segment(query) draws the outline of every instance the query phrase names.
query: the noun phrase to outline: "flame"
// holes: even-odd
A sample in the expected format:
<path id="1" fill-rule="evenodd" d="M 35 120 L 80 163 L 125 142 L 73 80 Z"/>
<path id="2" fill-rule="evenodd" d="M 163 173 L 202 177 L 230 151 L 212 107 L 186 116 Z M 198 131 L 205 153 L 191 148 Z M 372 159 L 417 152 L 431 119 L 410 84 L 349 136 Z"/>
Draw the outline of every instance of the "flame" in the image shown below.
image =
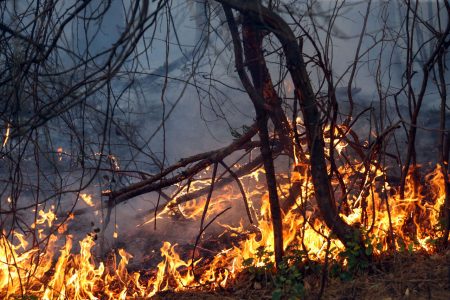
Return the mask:
<path id="1" fill-rule="evenodd" d="M 154 296 L 159 291 L 171 290 L 178 291 L 203 288 L 217 289 L 231 284 L 247 266 L 250 259 L 253 266 L 259 267 L 268 266 L 274 262 L 273 251 L 273 233 L 267 192 L 260 181 L 264 171 L 258 170 L 241 178 L 241 182 L 249 182 L 250 189 L 246 190 L 249 205 L 256 218 L 254 227 L 243 219 L 235 225 L 217 223 L 223 228 L 224 233 L 236 238 L 235 242 L 210 257 L 200 257 L 196 252 L 187 258 L 180 254 L 178 245 L 165 241 L 160 249 L 161 260 L 155 269 L 145 273 L 128 271 L 127 266 L 133 257 L 121 248 L 106 261 L 100 261 L 94 256 L 95 238 L 89 235 L 79 242 L 79 250 L 74 250 L 72 236 L 66 234 L 64 225 L 48 237 L 46 245 L 30 245 L 31 237 L 15 231 L 8 236 L 4 232 L 0 237 L 0 297 L 5 299 L 22 295 L 36 296 L 42 299 L 123 299 Z M 335 192 L 342 219 L 352 225 L 359 225 L 375 255 L 394 249 L 398 250 L 407 247 L 413 251 L 435 252 L 432 241 L 442 237 L 441 231 L 436 230 L 441 223 L 440 212 L 445 200 L 445 177 L 441 168 L 437 167 L 420 182 L 414 179 L 411 171 L 406 180 L 405 198 L 401 199 L 396 189 L 384 182 L 388 171 L 374 159 L 367 162 L 354 161 L 337 166 L 348 190 L 345 195 Z M 310 260 L 323 261 L 327 255 L 332 259 L 339 260 L 339 253 L 345 249 L 339 240 L 331 238 L 332 247 L 326 247 L 331 233 L 319 217 L 315 207 L 314 192 L 308 163 L 299 161 L 294 165 L 290 175 L 278 174 L 282 194 L 286 194 L 293 183 L 300 184 L 301 191 L 296 203 L 283 217 L 284 248 L 288 252 L 291 245 L 299 245 Z M 186 219 L 198 220 L 202 217 L 205 206 L 206 196 L 183 204 L 176 204 L 177 197 L 188 193 L 185 186 L 156 218 L 172 217 L 174 210 Z M 213 193 L 206 216 L 208 221 L 226 208 L 242 200 L 242 193 L 231 185 Z M 47 211 L 39 210 L 33 227 L 40 232 L 49 227 L 59 225 L 53 208 Z M 211 181 L 207 171 L 189 185 L 189 191 L 194 191 L 208 186 Z M 340 153 L 346 152 L 347 143 L 336 137 L 335 152 Z M 91 194 L 79 194 L 88 206 L 93 206 Z M 57 240 L 65 240 L 64 246 L 57 252 Z M 338 179 L 332 179 L 332 186 L 338 190 L 339 184 Z M 343 135 L 345 127 L 335 131 L 336 136 Z M 113 237 L 118 238 L 118 225 L 114 230 Z"/>
<path id="2" fill-rule="evenodd" d="M 83 193 L 84 194 L 80 194 L 81 199 L 89 206 L 92 207 L 94 206 L 94 204 L 92 200 L 92 195 Z"/>
<path id="3" fill-rule="evenodd" d="M 58 147 L 57 150 L 57 154 L 59 162 L 60 161 L 62 161 L 62 155 L 64 152 L 63 153 L 63 149 L 62 147 Z"/>
<path id="4" fill-rule="evenodd" d="M 115 228 L 113 234 L 113 238 L 117 239 L 118 237 L 118 224 L 115 224 Z"/>
<path id="5" fill-rule="evenodd" d="M 35 222 L 36 223 L 33 223 L 31 227 L 35 229 L 36 225 L 41 225 L 47 222 L 49 228 L 50 227 L 51 227 L 54 221 L 58 219 L 53 211 L 54 209 L 53 205 L 52 207 L 46 214 L 44 210 L 40 210 L 38 213 L 38 217 Z"/>
<path id="6" fill-rule="evenodd" d="M 7 123 L 6 134 L 5 132 L 4 140 L 2 145 L 3 149 L 6 145 L 9 139 L 10 133 L 10 125 L 11 124 Z"/>

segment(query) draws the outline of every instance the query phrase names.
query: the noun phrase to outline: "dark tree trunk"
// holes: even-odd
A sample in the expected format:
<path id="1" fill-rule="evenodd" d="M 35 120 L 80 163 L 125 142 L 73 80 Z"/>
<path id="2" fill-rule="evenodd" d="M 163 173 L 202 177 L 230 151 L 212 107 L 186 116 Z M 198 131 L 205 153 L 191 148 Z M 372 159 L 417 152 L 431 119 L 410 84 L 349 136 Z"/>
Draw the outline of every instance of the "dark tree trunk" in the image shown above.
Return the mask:
<path id="1" fill-rule="evenodd" d="M 283 138 L 284 135 L 284 144 L 288 145 L 290 143 L 286 139 L 288 136 L 287 121 L 281 109 L 280 100 L 273 87 L 272 81 L 266 66 L 262 49 L 263 37 L 263 32 L 254 27 L 251 20 L 245 19 L 243 27 L 243 34 L 244 55 L 247 66 L 250 72 L 254 88 L 260 97 L 260 101 L 254 101 L 257 118 L 257 122 L 259 129 L 259 135 L 261 142 L 261 154 L 263 159 L 269 195 L 270 208 L 274 235 L 274 240 L 275 260 L 277 265 L 281 262 L 283 254 L 283 243 L 282 218 L 277 189 L 277 185 L 273 160 L 272 153 L 269 141 L 268 120 L 269 115 L 268 111 L 272 111 L 274 123 Z M 280 113 L 282 117 L 278 118 Z M 259 103 L 262 99 L 263 103 Z"/>
<path id="2" fill-rule="evenodd" d="M 310 154 L 311 174 L 317 202 L 322 216 L 327 225 L 346 246 L 353 245 L 356 241 L 364 250 L 364 244 L 359 230 L 352 227 L 340 218 L 339 213 L 336 208 L 325 160 L 324 143 L 320 121 L 320 116 L 316 101 L 303 59 L 301 51 L 296 39 L 288 24 L 277 14 L 263 6 L 257 1 L 217 0 L 218 2 L 237 10 L 250 20 L 257 26 L 275 34 L 281 43 L 286 57 L 287 67 L 294 83 L 295 91 L 304 119 L 305 126 Z M 360 255 L 365 256 L 363 250 Z"/>

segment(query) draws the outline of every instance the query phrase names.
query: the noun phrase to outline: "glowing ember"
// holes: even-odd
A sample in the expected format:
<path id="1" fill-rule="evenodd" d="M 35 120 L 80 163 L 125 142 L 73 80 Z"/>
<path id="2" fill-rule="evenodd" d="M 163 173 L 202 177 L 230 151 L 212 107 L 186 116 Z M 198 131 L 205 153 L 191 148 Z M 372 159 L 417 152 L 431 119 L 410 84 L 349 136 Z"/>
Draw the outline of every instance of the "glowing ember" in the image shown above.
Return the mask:
<path id="1" fill-rule="evenodd" d="M 117 239 L 118 237 L 118 226 L 119 225 L 115 224 L 115 228 L 113 234 L 113 238 Z"/>
<path id="2" fill-rule="evenodd" d="M 3 147 L 5 147 L 8 141 L 10 134 L 10 124 L 8 122 L 7 126 L 6 131 L 4 138 L 4 140 L 2 146 Z"/>
<path id="3" fill-rule="evenodd" d="M 63 148 L 62 147 L 58 147 L 57 150 L 57 154 L 59 162 L 60 161 L 62 161 Z"/>
<path id="4" fill-rule="evenodd" d="M 92 207 L 94 206 L 94 204 L 92 200 L 92 195 L 88 194 L 83 193 L 85 194 L 80 194 L 81 199 L 89 206 Z"/>

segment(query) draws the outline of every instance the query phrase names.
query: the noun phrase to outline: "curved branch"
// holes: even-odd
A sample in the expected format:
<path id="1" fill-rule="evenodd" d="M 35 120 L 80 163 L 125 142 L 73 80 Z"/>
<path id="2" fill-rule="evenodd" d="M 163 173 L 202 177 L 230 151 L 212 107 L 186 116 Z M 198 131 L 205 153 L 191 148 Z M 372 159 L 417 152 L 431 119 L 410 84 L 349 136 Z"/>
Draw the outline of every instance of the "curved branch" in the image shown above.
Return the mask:
<path id="1" fill-rule="evenodd" d="M 352 227 L 348 224 L 340 217 L 336 208 L 330 182 L 327 172 L 324 149 L 325 146 L 322 134 L 322 130 L 320 122 L 320 115 L 312 87 L 300 49 L 294 34 L 287 23 L 278 15 L 264 6 L 260 5 L 258 1 L 218 0 L 217 1 L 234 9 L 249 17 L 254 22 L 273 33 L 281 43 L 286 57 L 287 67 L 291 75 L 295 89 L 295 94 L 299 100 L 299 104 L 302 111 L 305 122 L 305 127 L 310 155 L 311 174 L 317 202 L 323 218 L 328 227 L 332 230 L 345 245 L 349 245 L 357 240 L 356 242 L 363 246 L 362 238 L 358 230 Z"/>

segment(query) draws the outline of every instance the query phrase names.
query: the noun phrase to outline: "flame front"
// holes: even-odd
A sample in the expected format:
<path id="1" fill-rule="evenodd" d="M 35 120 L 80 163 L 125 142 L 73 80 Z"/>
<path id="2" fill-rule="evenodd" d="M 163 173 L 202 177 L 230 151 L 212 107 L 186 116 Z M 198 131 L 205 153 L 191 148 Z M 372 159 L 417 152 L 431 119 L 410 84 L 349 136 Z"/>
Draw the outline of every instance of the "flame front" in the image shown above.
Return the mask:
<path id="1" fill-rule="evenodd" d="M 142 276 L 139 272 L 127 272 L 127 265 L 132 256 L 122 249 L 107 264 L 96 261 L 91 252 L 95 244 L 93 236 L 88 236 L 79 243 L 80 249 L 76 254 L 72 250 L 72 237 L 59 231 L 58 236 L 51 234 L 45 248 L 30 247 L 26 237 L 15 231 L 8 240 L 5 232 L 0 239 L 0 297 L 5 298 L 21 295 L 32 295 L 45 299 L 125 299 L 129 297 L 151 297 L 160 291 L 169 290 L 179 291 L 188 289 L 225 287 L 247 266 L 246 261 L 251 258 L 253 266 L 262 266 L 273 261 L 273 239 L 267 195 L 264 190 L 256 188 L 249 197 L 253 209 L 258 206 L 256 231 L 249 232 L 243 222 L 238 226 L 222 225 L 225 231 L 243 235 L 245 239 L 226 249 L 211 258 L 198 258 L 183 260 L 177 252 L 177 246 L 165 241 L 160 251 L 162 259 L 155 270 Z M 340 215 L 350 224 L 360 224 L 363 230 L 371 231 L 367 235 L 376 255 L 393 247 L 397 249 L 407 246 L 413 250 L 434 251 L 430 240 L 439 238 L 439 231 L 434 229 L 440 224 L 440 211 L 445 199 L 444 177 L 438 167 L 432 172 L 427 175 L 423 184 L 418 186 L 409 176 L 405 199 L 401 200 L 396 192 L 386 184 L 376 188 L 364 188 L 365 192 L 348 194 L 347 202 L 351 210 Z M 309 260 L 324 261 L 329 231 L 321 221 L 313 207 L 303 209 L 306 213 L 296 213 L 298 208 L 305 207 L 313 197 L 313 190 L 307 169 L 305 165 L 297 167 L 291 177 L 291 182 L 299 182 L 303 188 L 297 204 L 284 216 L 284 247 L 291 245 L 303 245 Z M 354 169 L 361 173 L 369 171 L 362 185 L 371 187 L 376 179 L 385 176 L 385 172 L 371 165 L 368 171 L 362 164 L 339 169 L 347 182 L 351 182 Z M 240 193 L 228 187 L 217 198 L 216 204 L 212 206 L 210 214 L 221 211 L 225 205 L 238 200 Z M 180 206 L 180 210 L 186 217 L 199 219 L 205 200 L 199 199 L 194 204 L 188 203 Z M 58 220 L 52 210 L 45 212 L 40 210 L 34 226 L 41 229 L 52 225 Z M 338 241 L 332 239 L 333 246 L 328 254 L 335 259 L 344 246 Z M 54 252 L 58 238 L 65 238 L 65 244 L 58 254 Z M 247 176 L 252 179 L 258 179 L 260 171 Z M 261 248 L 266 249 L 266 258 L 261 256 Z M 280 187 L 286 191 L 291 184 L 285 184 Z M 366 210 L 362 209 L 362 203 L 366 203 Z M 389 215 L 386 203 L 390 205 Z"/>

